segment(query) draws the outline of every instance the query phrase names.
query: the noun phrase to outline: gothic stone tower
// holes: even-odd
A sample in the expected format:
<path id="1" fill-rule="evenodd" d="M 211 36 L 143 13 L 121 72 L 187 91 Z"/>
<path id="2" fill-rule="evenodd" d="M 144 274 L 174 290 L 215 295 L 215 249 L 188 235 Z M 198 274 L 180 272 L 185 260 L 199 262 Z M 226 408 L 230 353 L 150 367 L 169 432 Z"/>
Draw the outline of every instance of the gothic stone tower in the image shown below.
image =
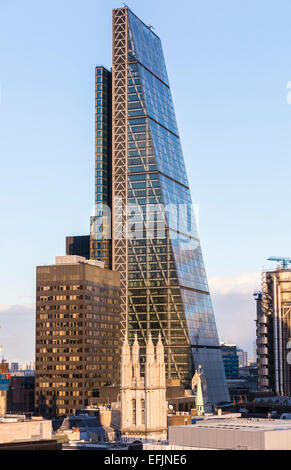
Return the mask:
<path id="1" fill-rule="evenodd" d="M 127 337 L 123 343 L 121 361 L 121 430 L 124 435 L 139 438 L 144 437 L 157 440 L 162 440 L 166 438 L 167 428 L 167 411 L 166 392 L 165 373 L 164 350 L 160 335 L 156 348 L 155 348 L 150 335 L 147 341 L 146 352 L 145 377 L 141 377 L 139 351 L 139 344 L 136 336 L 131 352 Z"/>

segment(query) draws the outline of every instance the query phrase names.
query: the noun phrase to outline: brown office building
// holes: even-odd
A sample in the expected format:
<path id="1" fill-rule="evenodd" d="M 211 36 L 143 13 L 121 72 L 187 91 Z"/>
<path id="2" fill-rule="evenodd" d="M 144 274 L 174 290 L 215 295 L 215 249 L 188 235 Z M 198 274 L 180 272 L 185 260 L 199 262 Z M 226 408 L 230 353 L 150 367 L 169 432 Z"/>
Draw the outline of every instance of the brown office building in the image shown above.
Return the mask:
<path id="1" fill-rule="evenodd" d="M 86 405 L 92 396 L 98 397 L 100 387 L 109 384 L 119 383 L 120 331 L 120 282 L 119 273 L 104 269 L 101 262 L 89 260 L 78 256 L 56 257 L 56 265 L 37 267 L 36 330 L 36 351 L 35 404 L 41 415 L 53 417 L 70 414 Z"/>

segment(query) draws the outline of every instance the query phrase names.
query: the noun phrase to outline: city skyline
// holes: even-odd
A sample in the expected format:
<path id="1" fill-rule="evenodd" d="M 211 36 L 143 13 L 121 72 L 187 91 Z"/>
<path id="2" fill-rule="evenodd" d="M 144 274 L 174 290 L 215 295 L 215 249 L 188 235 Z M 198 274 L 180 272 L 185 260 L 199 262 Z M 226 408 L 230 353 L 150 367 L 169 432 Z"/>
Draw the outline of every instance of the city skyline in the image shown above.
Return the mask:
<path id="1" fill-rule="evenodd" d="M 47 88 L 39 87 L 43 82 L 41 76 L 46 72 L 45 63 L 40 62 L 41 66 L 39 71 L 32 68 L 33 75 L 26 71 L 22 81 L 22 95 L 26 95 L 26 101 L 16 93 L 15 97 L 12 96 L 12 86 L 16 87 L 15 83 L 16 71 L 13 67 L 8 71 L 2 71 L 0 76 L 1 90 L 0 120 L 3 136 L 0 153 L 8 157 L 4 165 L 4 175 L 8 175 L 4 178 L 3 193 L 3 216 L 4 228 L 1 239 L 1 244 L 3 256 L 3 266 L 8 266 L 7 282 L 4 278 L 4 269 L 2 274 L 4 283 L 2 285 L 0 307 L 0 321 L 3 325 L 1 332 L 3 339 L 5 355 L 13 334 L 15 319 L 19 330 L 19 339 L 23 330 L 28 332 L 30 327 L 34 322 L 34 307 L 29 306 L 32 302 L 34 287 L 34 265 L 39 264 L 47 264 L 53 261 L 54 255 L 61 254 L 64 250 L 63 235 L 68 233 L 75 234 L 88 232 L 88 214 L 90 208 L 86 206 L 85 199 L 92 201 L 93 189 L 93 177 L 89 185 L 85 184 L 94 166 L 93 136 L 94 116 L 92 120 L 94 101 L 94 68 L 92 74 L 92 68 L 99 63 L 98 54 L 101 50 L 104 58 L 107 57 L 105 66 L 109 64 L 110 53 L 107 47 L 105 54 L 102 48 L 97 46 L 102 37 L 100 30 L 94 33 L 95 43 L 94 58 L 91 51 L 83 62 L 84 72 L 77 75 L 80 83 L 88 88 L 86 92 L 79 92 L 72 107 L 71 99 L 74 91 L 78 89 L 78 80 L 74 81 L 70 90 L 62 95 L 60 91 L 64 92 L 64 82 L 67 72 L 66 67 L 53 69 L 55 74 L 48 70 L 49 77 L 53 79 Z M 220 99 L 222 103 L 226 88 L 222 88 L 222 82 L 216 82 L 214 76 L 205 75 L 205 79 L 209 86 L 209 100 L 217 98 L 212 102 L 212 106 L 206 103 L 208 110 L 214 110 L 213 117 L 209 119 L 209 130 L 202 126 L 206 124 L 206 117 L 202 102 L 197 106 L 191 126 L 183 116 L 185 109 L 189 111 L 195 102 L 199 103 L 199 95 L 189 86 L 197 76 L 197 85 L 201 87 L 201 78 L 202 70 L 193 66 L 190 76 L 179 78 L 179 74 L 172 73 L 175 69 L 175 61 L 179 60 L 172 49 L 173 43 L 167 31 L 168 26 L 163 23 L 159 7 L 155 10 L 156 18 L 155 23 L 151 18 L 149 5 L 144 15 L 143 7 L 131 1 L 131 6 L 139 16 L 149 18 L 155 25 L 163 40 L 169 65 L 169 71 L 183 144 L 186 164 L 190 178 L 190 185 L 194 190 L 194 200 L 200 201 L 200 227 L 204 254 L 206 261 L 206 267 L 213 293 L 217 288 L 217 294 L 213 296 L 214 300 L 214 307 L 219 329 L 220 340 L 238 341 L 229 334 L 237 335 L 236 325 L 232 325 L 233 332 L 226 332 L 224 312 L 231 308 L 236 308 L 238 318 L 238 324 L 243 324 L 242 312 L 238 312 L 238 303 L 237 308 L 230 300 L 235 294 L 240 294 L 244 300 L 242 311 L 247 308 L 250 316 L 253 311 L 252 318 L 255 319 L 255 306 L 251 299 L 252 291 L 259 287 L 258 283 L 260 279 L 259 271 L 266 258 L 271 254 L 288 254 L 287 237 L 280 233 L 280 239 L 275 227 L 283 213 L 275 209 L 276 197 L 274 202 L 268 197 L 263 200 L 265 179 L 272 187 L 276 186 L 276 181 L 268 181 L 270 166 L 273 160 L 270 151 L 266 153 L 269 140 L 262 136 L 262 128 L 266 129 L 268 124 L 272 122 L 270 114 L 268 119 L 263 120 L 263 99 L 270 98 L 272 107 L 280 113 L 281 119 L 281 128 L 277 130 L 271 144 L 280 143 L 286 146 L 282 149 L 282 155 L 276 157 L 277 165 L 274 164 L 275 175 L 279 179 L 283 173 L 285 159 L 290 153 L 290 140 L 287 136 L 287 128 L 290 124 L 291 108 L 286 105 L 286 85 L 291 75 L 288 68 L 281 66 L 280 73 L 275 74 L 273 70 L 267 86 L 265 81 L 261 84 L 257 75 L 250 94 L 261 91 L 260 86 L 264 88 L 261 94 L 256 95 L 258 102 L 253 103 L 252 110 L 257 112 L 256 117 L 261 116 L 262 121 L 259 135 L 255 141 L 256 145 L 265 144 L 264 160 L 268 154 L 267 160 L 269 167 L 268 172 L 260 167 L 259 162 L 261 157 L 259 153 L 258 162 L 253 161 L 255 169 L 247 185 L 247 190 L 243 198 L 241 193 L 234 188 L 236 182 L 243 183 L 244 179 L 236 178 L 236 167 L 230 168 L 231 156 L 230 150 L 235 148 L 232 143 L 228 148 L 225 136 L 220 143 L 224 144 L 228 158 L 222 159 L 224 172 L 233 182 L 227 186 L 233 197 L 232 203 L 226 200 L 227 193 L 224 180 L 214 181 L 218 169 L 213 153 L 212 156 L 210 168 L 206 164 L 206 155 L 210 155 L 208 142 L 208 152 L 205 153 L 203 137 L 214 138 L 218 139 L 217 134 L 218 127 L 214 126 L 213 118 L 218 117 L 216 108 L 219 102 L 218 93 L 213 94 L 212 88 L 220 84 Z M 238 111 L 236 117 L 241 119 L 242 129 L 248 129 L 249 138 L 258 126 L 258 122 L 254 119 L 251 124 L 247 124 L 249 116 L 242 103 L 243 90 L 240 86 L 236 87 L 233 83 L 229 97 L 233 98 L 233 92 L 237 92 L 237 109 L 244 112 L 240 115 Z M 50 126 L 45 133 L 37 123 L 37 116 L 43 108 L 48 111 L 48 116 L 58 116 L 60 126 L 65 132 L 61 135 L 56 127 L 49 120 Z M 13 137 L 13 124 L 12 117 L 20 113 L 20 120 L 23 112 L 29 116 L 26 123 L 23 115 L 22 120 L 26 135 L 22 134 L 22 128 L 18 127 L 21 147 Z M 252 236 L 258 227 L 258 222 L 262 223 L 262 217 L 270 217 L 263 221 L 263 225 L 268 231 L 270 237 L 266 240 L 257 240 L 251 247 Z M 60 60 L 67 58 L 69 62 L 69 71 L 76 71 L 78 61 L 74 62 L 67 43 L 58 58 L 58 64 L 62 65 Z M 12 54 L 16 52 L 16 47 L 20 45 L 16 37 L 14 43 L 5 26 L 0 34 L 4 41 L 8 39 L 7 48 Z M 36 30 L 46 46 L 50 65 L 54 63 L 53 57 L 49 56 L 49 36 L 42 35 L 41 29 L 38 30 L 36 25 Z M 204 174 L 205 168 L 208 167 L 208 178 L 203 176 L 197 188 L 194 184 L 195 178 L 194 172 L 197 165 L 200 177 Z M 106 22 L 105 17 L 110 17 L 110 7 L 117 7 L 116 3 L 111 2 L 108 7 L 101 9 L 100 17 Z M 199 48 L 194 48 L 192 58 L 198 57 L 204 66 L 203 73 L 207 70 L 207 61 L 203 62 L 200 55 L 202 45 L 202 41 Z M 42 169 L 43 161 L 40 157 L 42 153 L 48 157 L 51 152 L 52 167 L 46 166 Z M 19 172 L 12 181 L 11 175 L 13 159 L 19 162 Z M 0 7 L 7 10 L 17 18 L 20 13 L 13 10 L 14 7 L 1 2 Z M 193 138 L 193 132 L 200 146 L 193 152 L 190 142 Z M 54 109 L 47 104 L 49 100 L 56 104 L 55 98 L 61 99 L 60 105 Z M 62 220 L 62 209 L 69 207 L 68 220 Z M 234 134 L 243 137 L 244 133 L 239 131 L 234 125 L 229 128 L 234 130 Z M 38 50 L 35 45 L 31 50 L 31 57 L 37 57 Z M 26 160 L 28 169 L 22 168 L 22 154 Z M 243 214 L 240 218 L 241 227 L 235 213 L 235 209 Z M 50 205 L 60 210 L 54 215 L 50 211 Z M 269 11 L 265 11 L 264 20 L 271 20 Z M 254 31 L 252 22 L 248 31 L 251 38 Z M 213 15 L 208 16 L 214 24 L 216 11 L 214 8 Z M 230 124 L 230 120 L 223 114 L 222 122 Z M 249 329 L 255 338 L 255 327 L 251 330 L 251 317 L 249 323 Z M 247 346 L 240 341 L 239 345 L 251 351 L 251 345 Z M 258 150 L 255 145 L 250 154 L 254 157 Z M 224 233 L 226 224 L 232 236 L 231 241 L 229 234 Z M 245 176 L 244 167 L 238 163 L 240 172 Z M 85 162 L 85 168 L 78 164 L 78 158 Z M 264 51 L 265 44 L 262 40 L 258 46 Z M 3 57 L 1 63 L 5 64 L 6 52 L 2 51 Z M 184 39 L 175 39 L 180 46 L 184 43 Z M 210 52 L 210 40 L 206 45 L 206 52 Z M 176 36 L 187 33 L 181 28 Z M 20 99 L 20 110 L 16 104 L 16 97 Z M 81 119 L 89 111 L 89 115 L 83 123 Z M 197 88 L 204 91 L 204 98 L 207 98 L 206 88 Z M 9 267 L 8 258 L 12 260 L 13 270 Z M 221 31 L 218 37 L 225 46 Z M 56 55 L 56 44 L 52 44 L 52 50 Z M 70 122 L 70 111 L 76 122 Z M 36 7 L 35 1 L 29 3 L 31 8 Z M 85 10 L 83 18 L 89 18 L 89 14 Z M 64 73 L 64 78 L 60 80 L 60 73 L 61 69 Z M 44 148 L 42 142 L 48 142 L 48 149 Z M 198 16 L 206 11 L 201 8 L 198 12 Z M 67 195 L 64 201 L 60 200 L 63 193 Z M 284 56 L 284 49 L 281 50 L 280 61 Z M 181 90 L 181 82 L 185 83 L 185 90 Z M 272 90 L 273 94 L 267 95 L 268 87 Z M 230 6 L 230 2 L 223 2 L 224 7 Z M 206 195 L 211 187 L 212 197 Z M 247 161 L 250 166 L 252 159 L 249 155 Z M 76 192 L 71 190 L 77 186 L 80 190 Z M 15 273 L 15 265 L 19 263 L 16 276 Z M 263 209 L 264 216 L 260 215 L 259 209 Z M 250 302 L 246 303 L 245 299 L 248 294 Z M 234 14 L 234 10 L 229 9 L 228 14 Z M 80 137 L 71 139 L 74 133 Z M 215 56 L 210 56 L 213 65 Z M 242 159 L 242 150 L 237 152 Z M 242 233 L 238 234 L 235 229 L 240 229 Z M 62 17 L 62 7 L 58 7 Z M 254 59 L 254 54 L 250 59 L 250 64 Z M 68 157 L 73 153 L 73 161 Z M 199 124 L 198 116 L 203 117 Z M 247 282 L 243 281 L 244 276 L 248 278 Z M 29 79 L 35 76 L 35 82 Z M 77 121 L 77 113 L 80 112 L 80 116 Z M 88 123 L 91 130 L 85 128 Z M 250 212 L 250 202 L 252 202 L 252 209 Z M 191 93 L 193 93 L 194 101 L 192 101 Z M 15 183 L 18 187 L 13 191 Z M 254 13 L 258 14 L 257 6 Z M 217 22 L 218 30 L 221 23 Z M 212 152 L 218 152 L 216 147 Z M 235 260 L 231 265 L 229 260 Z M 34 357 L 29 357 L 24 360 L 29 360 Z M 284 15 L 288 16 L 285 8 Z M 37 14 L 37 7 L 33 13 Z M 283 15 L 279 18 L 283 22 Z M 24 211 L 27 217 L 22 216 Z M 70 228 L 66 227 L 69 221 Z M 14 234 L 9 236 L 8 231 Z M 88 68 L 85 72 L 86 62 Z M 187 92 L 191 98 L 186 97 Z M 49 143 L 49 139 L 52 141 L 53 145 Z M 59 28 L 62 23 L 57 23 Z M 31 41 L 34 36 L 29 36 Z M 33 83 L 36 88 L 31 88 Z M 263 174 L 258 174 L 260 169 Z M 38 228 L 38 223 L 43 229 Z M 35 331 L 33 326 L 30 331 Z M 242 58 L 246 60 L 244 53 Z M 267 65 L 267 59 L 263 64 Z M 226 103 L 229 103 L 226 95 Z M 272 99 L 276 100 L 276 106 Z M 221 205 L 224 200 L 225 206 Z M 261 226 L 260 232 L 264 231 Z M 184 1 L 185 5 L 190 3 Z M 72 32 L 70 37 L 74 38 Z M 224 174 L 218 173 L 220 177 Z M 280 251 L 278 248 L 280 240 Z M 33 340 L 31 342 L 33 351 Z M 215 125 L 218 126 L 218 119 Z M 218 155 L 221 157 L 221 150 Z M 21 207 L 18 206 L 21 200 Z M 195 70 L 199 76 L 195 75 Z M 249 95 L 249 105 L 251 100 Z M 41 97 L 42 101 L 37 101 Z M 55 167 L 58 171 L 53 171 Z M 76 12 L 74 9 L 73 17 Z M 41 211 L 42 206 L 45 210 Z M 230 219 L 231 214 L 233 223 Z M 214 196 L 216 196 L 214 205 Z M 231 226 L 232 222 L 235 228 Z M 217 308 L 220 313 L 216 312 Z M 251 277 L 248 273 L 252 273 Z"/>

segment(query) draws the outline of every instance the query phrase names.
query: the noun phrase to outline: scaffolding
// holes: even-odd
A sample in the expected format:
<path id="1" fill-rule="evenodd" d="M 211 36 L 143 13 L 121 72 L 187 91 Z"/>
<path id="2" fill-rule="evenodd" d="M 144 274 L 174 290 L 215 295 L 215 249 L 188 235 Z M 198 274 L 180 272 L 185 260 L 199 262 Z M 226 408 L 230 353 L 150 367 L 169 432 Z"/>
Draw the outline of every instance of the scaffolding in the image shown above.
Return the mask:
<path id="1" fill-rule="evenodd" d="M 291 270 L 282 266 L 273 271 L 266 271 L 262 273 L 261 286 L 261 291 L 254 294 L 257 304 L 257 318 L 256 322 L 257 344 L 257 357 L 259 390 L 263 392 L 271 391 L 280 396 L 290 396 L 291 392 L 290 365 L 288 359 L 288 348 L 290 344 L 291 332 Z"/>

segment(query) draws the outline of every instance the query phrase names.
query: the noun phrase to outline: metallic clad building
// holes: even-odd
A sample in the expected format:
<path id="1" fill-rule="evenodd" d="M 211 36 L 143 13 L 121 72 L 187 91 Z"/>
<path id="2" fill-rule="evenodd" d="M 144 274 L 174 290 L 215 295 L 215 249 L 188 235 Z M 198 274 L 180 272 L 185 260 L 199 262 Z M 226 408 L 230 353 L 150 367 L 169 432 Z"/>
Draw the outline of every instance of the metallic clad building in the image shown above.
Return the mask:
<path id="1" fill-rule="evenodd" d="M 98 111 L 98 91 L 96 83 L 96 119 L 101 115 L 96 132 L 104 130 L 103 141 L 96 137 L 96 194 L 107 194 L 108 189 L 112 190 L 110 206 L 112 210 L 112 268 L 121 274 L 121 320 L 123 335 L 127 330 L 130 341 L 137 332 L 141 346 L 141 360 L 145 360 L 145 342 L 150 331 L 155 339 L 161 331 L 165 351 L 167 379 L 178 379 L 187 387 L 195 369 L 202 365 L 207 384 L 208 400 L 213 403 L 228 401 L 229 397 L 218 338 L 193 210 L 190 192 L 160 38 L 127 8 L 113 10 L 112 124 L 112 177 L 108 169 L 111 158 L 108 137 L 108 115 L 103 111 L 110 99 L 108 88 L 100 86 L 99 91 L 103 100 Z M 104 218 L 104 208 L 97 205 L 96 215 L 91 226 L 91 248 L 108 234 L 109 217 Z M 105 260 L 101 243 L 99 253 L 90 253 L 96 259 Z M 100 196 L 98 202 L 109 200 Z M 107 153 L 102 151 L 105 142 Z"/>
<path id="2" fill-rule="evenodd" d="M 291 344 L 290 340 L 291 336 L 291 269 L 278 268 L 277 270 L 263 272 L 262 277 L 262 291 L 255 294 L 257 305 L 257 351 L 258 381 L 259 391 L 264 392 L 271 391 L 278 395 L 291 397 Z"/>

